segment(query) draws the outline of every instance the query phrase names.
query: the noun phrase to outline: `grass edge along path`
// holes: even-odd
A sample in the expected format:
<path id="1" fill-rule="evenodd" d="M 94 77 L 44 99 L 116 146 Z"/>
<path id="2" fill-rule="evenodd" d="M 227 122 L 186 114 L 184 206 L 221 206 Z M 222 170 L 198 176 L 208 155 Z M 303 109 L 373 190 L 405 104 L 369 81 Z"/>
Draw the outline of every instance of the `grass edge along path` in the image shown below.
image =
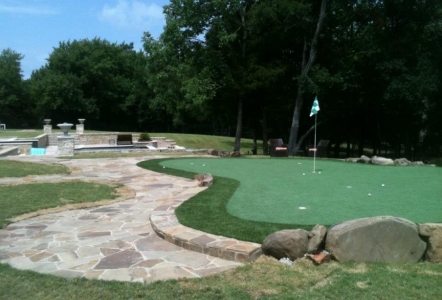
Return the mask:
<path id="1" fill-rule="evenodd" d="M 265 237 L 274 232 L 286 229 L 300 229 L 311 230 L 314 225 L 285 224 L 262 222 L 251 221 L 238 218 L 231 215 L 227 212 L 227 203 L 241 183 L 236 180 L 223 177 L 214 176 L 214 184 L 209 188 L 182 203 L 175 211 L 176 216 L 181 224 L 202 231 L 213 234 L 261 244 Z M 161 173 L 192 179 L 196 173 L 170 168 L 163 168 L 161 162 L 172 158 L 147 160 L 137 164 L 139 167 Z M 205 205 L 208 201 L 212 205 Z"/>

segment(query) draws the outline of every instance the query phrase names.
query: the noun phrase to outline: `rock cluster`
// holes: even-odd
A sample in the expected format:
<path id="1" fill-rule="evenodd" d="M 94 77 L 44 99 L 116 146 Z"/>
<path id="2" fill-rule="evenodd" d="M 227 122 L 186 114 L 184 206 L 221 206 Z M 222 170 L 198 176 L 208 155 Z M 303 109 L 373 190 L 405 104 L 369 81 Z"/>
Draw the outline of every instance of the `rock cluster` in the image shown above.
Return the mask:
<path id="1" fill-rule="evenodd" d="M 194 176 L 194 179 L 198 181 L 198 186 L 201 187 L 208 187 L 212 185 L 213 183 L 213 178 L 211 174 L 199 174 Z"/>
<path id="2" fill-rule="evenodd" d="M 275 257 L 277 259 L 288 258 L 293 261 L 304 256 L 308 249 L 309 233 L 308 231 L 301 229 L 296 229 L 294 230 L 284 230 L 273 233 L 266 237 L 262 244 L 261 248 L 263 253 L 267 255 Z"/>
<path id="3" fill-rule="evenodd" d="M 320 255 L 330 255 L 338 261 L 367 262 L 385 262 L 390 263 L 401 262 L 417 262 L 423 260 L 431 262 L 442 262 L 442 223 L 416 224 L 406 219 L 389 216 L 379 216 L 348 221 L 334 225 L 327 230 L 325 226 L 317 225 L 309 232 L 303 229 L 289 230 L 284 230 L 273 233 L 266 237 L 261 246 L 263 254 L 280 259 L 286 258 L 293 261 L 304 256 L 313 257 Z"/>
<path id="4" fill-rule="evenodd" d="M 436 166 L 432 164 L 427 165 L 425 164 L 421 161 L 416 161 L 412 162 L 405 158 L 399 158 L 394 160 L 389 158 L 374 156 L 370 158 L 364 155 L 363 155 L 359 158 L 346 158 L 345 161 L 357 163 L 363 163 L 379 165 L 386 165 L 407 166 L 434 166 L 432 167 Z"/>
<path id="5" fill-rule="evenodd" d="M 244 155 L 242 152 L 236 151 L 231 152 L 227 151 L 218 151 L 214 149 L 209 149 L 207 152 L 208 155 L 224 157 L 243 157 Z"/>
<path id="6" fill-rule="evenodd" d="M 432 262 L 442 262 L 442 224 L 438 223 L 428 223 L 424 224 L 419 224 L 419 234 L 425 238 L 423 239 L 427 239 L 427 243 L 428 245 L 425 257 L 426 260 Z"/>

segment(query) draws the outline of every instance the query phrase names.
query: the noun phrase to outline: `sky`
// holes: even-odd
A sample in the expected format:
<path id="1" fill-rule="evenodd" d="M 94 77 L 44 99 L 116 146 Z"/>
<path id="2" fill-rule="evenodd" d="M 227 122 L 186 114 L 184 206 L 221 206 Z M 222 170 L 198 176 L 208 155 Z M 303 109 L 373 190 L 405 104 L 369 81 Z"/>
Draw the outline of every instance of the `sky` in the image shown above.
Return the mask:
<path id="1" fill-rule="evenodd" d="M 114 43 L 133 42 L 135 51 L 142 49 L 142 37 L 144 32 L 150 32 L 155 39 L 162 33 L 165 22 L 162 7 L 170 2 L 167 0 L 0 0 L 0 51 L 8 48 L 25 56 L 21 61 L 22 74 L 24 79 L 29 78 L 33 70 L 37 70 L 45 65 L 47 59 L 54 49 L 58 47 L 60 42 L 64 42 L 76 40 L 99 38 Z"/>

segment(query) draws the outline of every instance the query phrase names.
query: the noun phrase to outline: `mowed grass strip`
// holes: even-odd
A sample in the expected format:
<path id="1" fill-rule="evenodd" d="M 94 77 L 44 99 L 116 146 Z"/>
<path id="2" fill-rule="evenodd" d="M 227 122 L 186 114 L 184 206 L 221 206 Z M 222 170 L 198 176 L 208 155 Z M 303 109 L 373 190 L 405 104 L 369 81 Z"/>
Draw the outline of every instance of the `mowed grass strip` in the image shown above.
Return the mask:
<path id="1" fill-rule="evenodd" d="M 169 139 L 173 139 L 177 145 L 182 146 L 189 149 L 215 149 L 219 151 L 232 151 L 234 147 L 234 137 L 216 136 L 209 135 L 191 134 L 160 133 L 150 133 L 151 138 L 156 137 L 165 137 Z M 246 154 L 248 150 L 251 155 L 253 146 L 253 140 L 244 138 L 241 141 L 241 151 Z M 262 141 L 258 141 L 257 146 L 258 154 L 262 154 Z"/>
<path id="2" fill-rule="evenodd" d="M 25 184 L 5 186 L 0 186 L 0 207 L 3 207 L 0 211 L 0 221 L 3 225 L 7 223 L 10 218 L 42 209 L 46 209 L 71 204 L 94 202 L 106 199 L 110 200 L 117 198 L 116 187 L 96 183 L 84 182 L 62 182 L 58 183 L 47 183 Z"/>
<path id="3" fill-rule="evenodd" d="M 9 177 L 22 177 L 30 175 L 42 175 L 61 174 L 65 174 L 70 172 L 69 168 L 65 166 L 61 165 L 54 165 L 42 164 L 27 162 L 7 160 L 2 159 L 4 160 L 0 160 L 0 178 Z"/>

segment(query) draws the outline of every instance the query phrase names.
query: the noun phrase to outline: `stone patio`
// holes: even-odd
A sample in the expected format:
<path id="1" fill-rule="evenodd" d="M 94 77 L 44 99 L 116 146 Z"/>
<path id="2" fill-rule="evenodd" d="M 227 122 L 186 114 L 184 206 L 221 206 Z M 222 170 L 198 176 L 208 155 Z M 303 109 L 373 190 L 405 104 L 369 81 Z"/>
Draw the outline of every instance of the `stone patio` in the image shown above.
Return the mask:
<path id="1" fill-rule="evenodd" d="M 135 165 L 140 161 L 159 157 L 139 157 L 135 158 L 62 160 L 47 156 L 24 156 L 7 158 L 24 161 L 65 164 L 74 171 L 70 174 L 43 176 L 31 176 L 24 178 L 1 178 L 0 184 L 17 184 L 37 182 L 51 182 L 75 180 L 123 184 L 134 190 L 136 196 L 124 201 L 103 206 L 65 211 L 31 218 L 11 224 L 0 231 L 0 261 L 19 269 L 23 269 L 65 277 L 80 277 L 122 281 L 145 282 L 185 277 L 191 278 L 210 275 L 234 268 L 260 255 L 260 245 L 208 234 L 180 225 L 174 214 L 174 208 L 205 188 L 198 187 L 195 181 L 157 173 L 142 169 Z"/>

